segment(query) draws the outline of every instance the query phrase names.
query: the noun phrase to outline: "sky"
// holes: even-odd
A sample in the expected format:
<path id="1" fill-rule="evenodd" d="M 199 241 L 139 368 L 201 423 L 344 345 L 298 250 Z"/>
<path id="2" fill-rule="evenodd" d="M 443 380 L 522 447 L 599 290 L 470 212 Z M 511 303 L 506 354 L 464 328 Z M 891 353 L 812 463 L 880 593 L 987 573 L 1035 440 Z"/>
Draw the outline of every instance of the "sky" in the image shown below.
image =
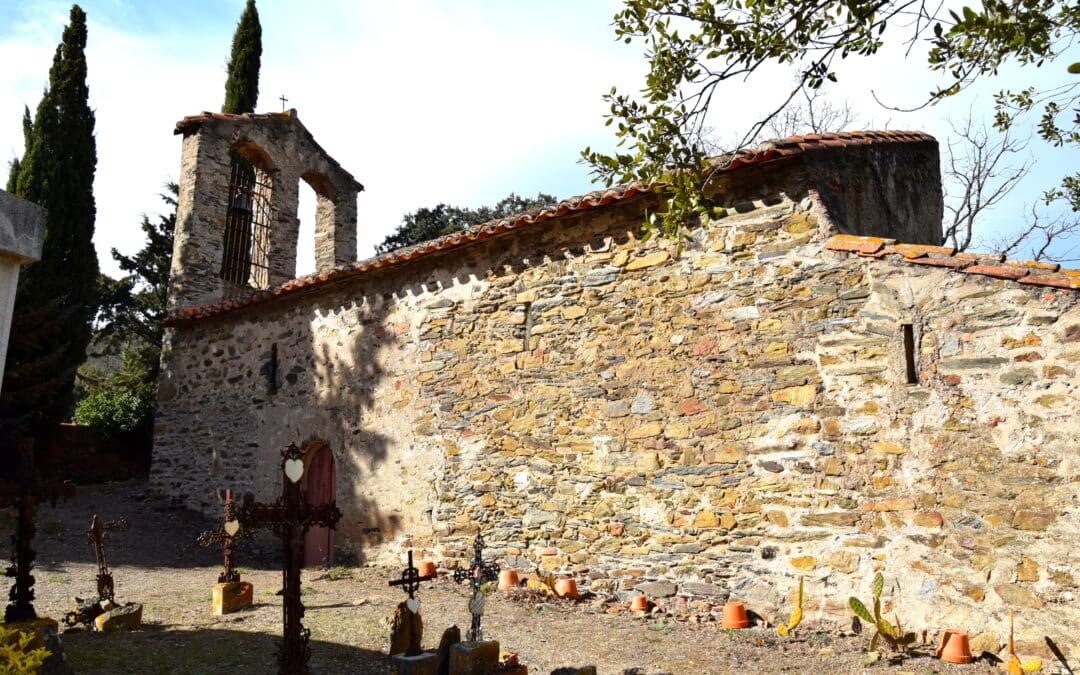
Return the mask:
<path id="1" fill-rule="evenodd" d="M 281 111 L 283 95 L 320 144 L 367 188 L 358 199 L 358 254 L 363 259 L 413 210 L 442 203 L 471 207 L 494 203 L 511 192 L 531 196 L 541 192 L 564 198 L 597 189 L 578 157 L 583 147 L 613 149 L 615 132 L 604 124 L 604 94 L 613 86 L 629 92 L 640 88 L 646 67 L 642 45 L 616 42 L 610 20 L 622 3 L 612 0 L 549 0 L 539 3 L 486 0 L 324 0 L 303 3 L 259 0 L 263 48 L 258 111 Z M 86 0 L 80 4 L 87 13 L 90 103 L 95 112 L 98 160 L 95 189 L 98 208 L 95 241 L 103 273 L 120 275 L 109 249 L 132 253 L 142 247 L 141 214 L 157 215 L 164 206 L 157 196 L 179 173 L 180 139 L 171 132 L 184 115 L 220 110 L 231 38 L 244 0 L 190 0 L 180 3 L 151 0 Z M 1062 79 L 1048 70 L 1006 68 L 998 78 L 939 105 L 904 115 L 881 107 L 871 93 L 900 107 L 920 102 L 937 83 L 925 66 L 924 51 L 906 59 L 900 49 L 887 49 L 873 58 L 844 61 L 827 96 L 835 104 L 847 101 L 857 115 L 857 128 L 921 129 L 947 141 L 950 118 L 960 120 L 971 110 L 988 118 L 994 91 Z M 52 57 L 71 4 L 49 0 L 0 0 L 0 185 L 6 182 L 7 162 L 22 153 L 21 119 L 24 104 L 34 110 L 46 85 Z M 980 235 L 988 239 L 1022 226 L 1028 204 L 1080 162 L 1078 149 L 1054 150 L 1034 138 L 1027 153 L 1038 162 L 1030 175 L 990 217 Z M 722 140 L 737 137 L 782 94 L 792 74 L 774 67 L 745 82 L 728 83 L 708 122 Z M 301 183 L 299 274 L 313 269 L 314 195 Z"/>

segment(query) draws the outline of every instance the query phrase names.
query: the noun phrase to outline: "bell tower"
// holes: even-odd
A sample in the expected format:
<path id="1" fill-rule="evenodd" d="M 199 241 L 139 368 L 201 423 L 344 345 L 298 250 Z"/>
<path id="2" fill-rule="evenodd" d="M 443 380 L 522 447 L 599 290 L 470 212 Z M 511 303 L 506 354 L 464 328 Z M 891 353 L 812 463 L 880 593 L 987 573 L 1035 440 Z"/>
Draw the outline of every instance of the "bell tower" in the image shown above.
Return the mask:
<path id="1" fill-rule="evenodd" d="M 174 312 L 183 307 L 214 304 L 280 285 L 295 277 L 299 222 L 297 217 L 299 180 L 304 180 L 316 193 L 315 253 L 317 274 L 356 260 L 356 197 L 363 187 L 318 145 L 308 130 L 300 122 L 294 109 L 282 113 L 254 114 L 201 113 L 178 121 L 174 133 L 183 136 L 176 228 L 167 311 Z"/>

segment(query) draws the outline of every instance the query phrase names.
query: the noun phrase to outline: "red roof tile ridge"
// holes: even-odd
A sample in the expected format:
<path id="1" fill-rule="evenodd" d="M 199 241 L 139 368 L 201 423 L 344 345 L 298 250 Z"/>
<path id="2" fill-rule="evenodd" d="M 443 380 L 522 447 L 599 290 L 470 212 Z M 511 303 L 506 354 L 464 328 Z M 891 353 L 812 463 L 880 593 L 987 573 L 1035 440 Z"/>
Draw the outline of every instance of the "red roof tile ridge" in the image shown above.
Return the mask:
<path id="1" fill-rule="evenodd" d="M 712 170 L 719 171 L 731 171 L 747 165 L 758 164 L 771 160 L 800 154 L 811 151 L 842 147 L 849 147 L 880 143 L 912 143 L 937 142 L 934 137 L 924 132 L 913 130 L 893 130 L 869 131 L 848 131 L 797 135 L 765 141 L 755 147 L 749 147 L 709 159 Z"/>
<path id="2" fill-rule="evenodd" d="M 464 230 L 447 234 L 437 238 L 380 254 L 357 262 L 340 266 L 328 271 L 318 272 L 290 280 L 276 287 L 263 290 L 254 290 L 245 298 L 227 303 L 181 308 L 165 318 L 165 325 L 175 325 L 195 319 L 206 318 L 295 293 L 314 286 L 329 283 L 440 251 L 451 249 L 513 230 L 577 212 L 608 205 L 648 192 L 652 189 L 638 181 L 629 184 L 593 191 L 582 195 L 561 200 L 555 204 L 470 226 Z"/>
<path id="3" fill-rule="evenodd" d="M 1052 287 L 1080 291 L 1080 270 L 1062 269 L 1059 264 L 1036 261 L 1021 261 L 1005 260 L 1001 253 L 957 252 L 954 247 L 896 243 L 895 240 L 877 237 L 845 234 L 835 234 L 824 242 L 824 249 L 844 253 L 853 253 L 863 257 L 882 258 L 886 256 L 893 256 L 906 263 L 950 269 L 959 272 L 1015 281 L 1025 284 Z"/>
<path id="4" fill-rule="evenodd" d="M 264 291 L 255 291 L 247 298 L 226 309 L 215 306 L 185 308 L 166 317 L 166 325 L 178 324 L 193 318 L 202 318 L 298 292 L 313 285 L 330 282 L 452 248 L 573 213 L 609 205 L 652 190 L 656 185 L 636 182 L 598 189 L 579 196 L 563 199 L 553 205 L 474 225 L 461 231 L 336 268 L 322 278 L 317 274 L 301 277 Z M 798 135 L 766 142 L 756 148 L 746 149 L 710 160 L 713 171 L 730 171 L 738 168 L 817 149 L 878 143 L 915 142 L 936 142 L 933 136 L 919 131 L 888 131 L 855 131 Z M 254 119 L 275 116 L 295 116 L 295 110 L 286 113 L 244 114 L 239 115 L 207 112 L 185 118 L 177 123 L 177 133 L 208 119 Z M 881 239 L 880 244 L 866 243 L 865 250 L 849 249 L 867 255 L 881 255 L 885 246 L 895 244 L 894 240 Z"/>

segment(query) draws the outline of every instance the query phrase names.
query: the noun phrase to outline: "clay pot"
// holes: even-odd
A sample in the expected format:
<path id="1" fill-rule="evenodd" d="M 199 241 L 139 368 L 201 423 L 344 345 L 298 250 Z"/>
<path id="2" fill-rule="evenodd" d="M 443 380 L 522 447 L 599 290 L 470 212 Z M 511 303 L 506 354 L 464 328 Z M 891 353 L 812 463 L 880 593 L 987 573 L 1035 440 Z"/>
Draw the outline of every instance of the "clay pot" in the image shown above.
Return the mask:
<path id="1" fill-rule="evenodd" d="M 555 581 L 555 592 L 557 596 L 561 598 L 576 599 L 579 597 L 576 581 L 572 578 L 561 578 Z"/>
<path id="2" fill-rule="evenodd" d="M 723 608 L 721 626 L 724 628 L 739 629 L 748 627 L 750 623 L 744 603 L 737 601 L 728 601 Z"/>
<path id="3" fill-rule="evenodd" d="M 422 560 L 417 564 L 417 568 L 419 576 L 428 576 L 437 574 L 437 569 L 435 563 L 429 560 Z"/>
<path id="4" fill-rule="evenodd" d="M 500 570 L 498 586 L 499 590 L 507 591 L 512 588 L 517 588 L 520 584 L 520 579 L 518 573 L 515 569 L 506 569 L 501 571 Z"/>
<path id="5" fill-rule="evenodd" d="M 649 602 L 647 596 L 643 595 L 639 595 L 632 598 L 630 605 L 630 610 L 638 612 L 646 612 L 649 608 Z"/>
<path id="6" fill-rule="evenodd" d="M 973 662 L 973 656 L 970 650 L 969 635 L 965 632 L 947 628 L 943 633 L 936 653 L 942 661 L 958 664 L 966 664 Z"/>

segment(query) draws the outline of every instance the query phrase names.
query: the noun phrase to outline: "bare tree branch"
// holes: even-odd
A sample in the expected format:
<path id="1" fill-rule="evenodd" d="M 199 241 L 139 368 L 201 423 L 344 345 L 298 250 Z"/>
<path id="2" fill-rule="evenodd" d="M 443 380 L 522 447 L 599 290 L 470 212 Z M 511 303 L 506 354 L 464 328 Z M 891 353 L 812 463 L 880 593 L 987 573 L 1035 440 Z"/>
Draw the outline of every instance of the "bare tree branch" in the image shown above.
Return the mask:
<path id="1" fill-rule="evenodd" d="M 990 248 L 1015 257 L 1025 257 L 1037 261 L 1047 260 L 1050 246 L 1072 239 L 1080 235 L 1080 216 L 1073 212 L 1060 214 L 1051 218 L 1039 213 L 1037 207 L 1033 205 L 1028 221 L 1022 231 L 1010 236 L 1001 236 L 987 240 L 984 244 Z M 1054 251 L 1053 261 L 1061 263 L 1074 262 L 1080 258 L 1072 257 L 1074 253 L 1080 253 L 1080 244 L 1075 243 L 1066 249 Z"/>
<path id="2" fill-rule="evenodd" d="M 1030 157 L 1018 165 L 1012 163 L 1014 158 L 1027 148 L 1028 139 L 1016 139 L 1007 131 L 997 134 L 983 125 L 975 125 L 970 112 L 962 123 L 950 122 L 955 138 L 948 142 L 948 157 L 943 168 L 946 199 L 945 207 L 946 215 L 943 230 L 944 241 L 960 251 L 968 250 L 972 243 L 976 224 L 1014 188 L 1029 172 L 1034 162 Z M 1010 250 L 1020 243 L 1011 242 Z"/>
<path id="3" fill-rule="evenodd" d="M 801 91 L 805 101 L 786 108 L 766 125 L 765 130 L 773 139 L 809 133 L 826 133 L 846 130 L 855 122 L 856 116 L 846 99 L 841 106 L 835 106 L 822 94 L 821 90 L 803 87 Z"/>

